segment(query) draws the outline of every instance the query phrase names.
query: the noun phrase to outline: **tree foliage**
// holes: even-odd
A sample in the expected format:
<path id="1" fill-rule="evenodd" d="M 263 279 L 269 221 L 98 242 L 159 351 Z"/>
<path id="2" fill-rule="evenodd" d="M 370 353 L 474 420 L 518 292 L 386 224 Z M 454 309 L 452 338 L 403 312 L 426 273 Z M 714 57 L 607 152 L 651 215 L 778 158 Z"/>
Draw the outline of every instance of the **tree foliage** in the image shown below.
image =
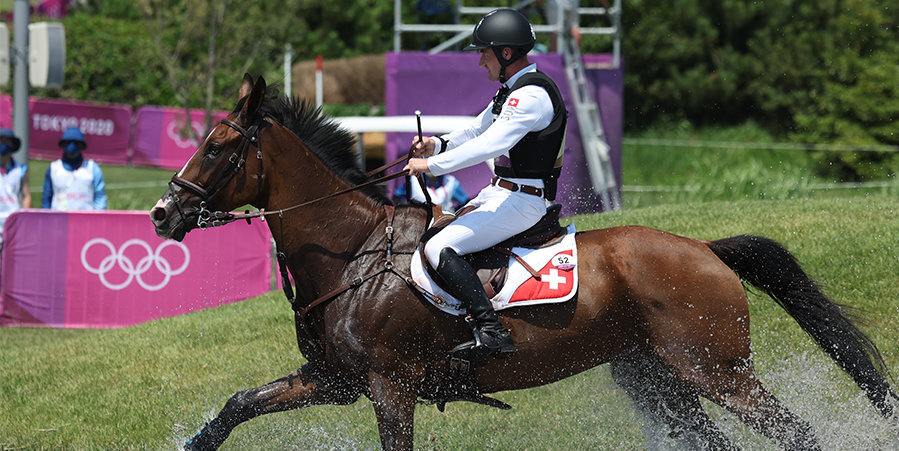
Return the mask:
<path id="1" fill-rule="evenodd" d="M 58 97 L 128 104 L 136 106 L 146 104 L 171 105 L 173 100 L 173 92 L 164 79 L 164 67 L 152 48 L 152 43 L 142 24 L 131 20 L 95 15 L 78 14 L 65 18 L 66 40 L 66 71 L 63 87 L 58 89 L 34 89 L 32 94 L 43 97 Z"/>
<path id="2" fill-rule="evenodd" d="M 882 0 L 747 2 L 740 0 L 633 0 L 624 2 L 624 38 L 626 109 L 626 127 L 644 127 L 658 122 L 687 120 L 697 125 L 736 123 L 752 119 L 764 124 L 778 136 L 801 141 L 862 145 L 899 144 L 896 122 L 899 111 L 899 42 L 895 33 L 899 18 L 887 0 Z M 820 154 L 822 168 L 829 168 L 833 176 L 846 180 L 895 174 L 899 156 L 895 153 Z"/>
<path id="3" fill-rule="evenodd" d="M 899 19 L 888 0 L 786 0 L 779 2 L 749 2 L 738 0 L 624 0 L 622 17 L 625 72 L 625 127 L 632 130 L 665 123 L 734 124 L 751 120 L 764 125 L 777 137 L 808 142 L 840 143 L 864 146 L 899 145 L 896 123 L 899 110 L 899 40 L 895 34 Z M 241 73 L 263 74 L 271 82 L 281 81 L 284 47 L 289 43 L 296 52 L 295 60 L 308 60 L 320 55 L 330 59 L 392 51 L 393 2 L 380 0 L 286 0 L 278 2 L 217 0 L 109 0 L 80 3 L 66 19 L 69 58 L 65 88 L 47 95 L 136 104 L 151 103 L 210 109 L 230 108 Z M 864 154 L 822 154 L 822 166 L 841 178 L 861 178 L 896 173 L 899 153 L 870 153 Z M 406 0 L 401 14 L 406 23 L 427 22 L 412 0 Z M 408 34 L 403 37 L 404 48 L 419 49 L 429 41 L 426 35 Z M 608 51 L 608 41 L 585 38 L 583 52 Z M 465 0 L 465 6 L 511 6 L 512 0 Z M 543 20 L 531 10 L 536 24 Z"/>

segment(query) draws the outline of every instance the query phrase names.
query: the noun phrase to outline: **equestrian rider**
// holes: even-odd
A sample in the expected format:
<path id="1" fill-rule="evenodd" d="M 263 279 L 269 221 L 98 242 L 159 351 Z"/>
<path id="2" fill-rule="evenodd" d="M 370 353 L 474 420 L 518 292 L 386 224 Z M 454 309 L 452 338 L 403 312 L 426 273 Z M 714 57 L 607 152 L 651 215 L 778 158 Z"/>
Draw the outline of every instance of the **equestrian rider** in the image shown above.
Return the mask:
<path id="1" fill-rule="evenodd" d="M 546 199 L 553 201 L 561 168 L 567 112 L 558 89 L 551 79 L 529 62 L 527 52 L 535 45 L 535 34 L 527 18 L 514 9 L 497 9 L 485 15 L 474 28 L 472 42 L 465 50 L 480 52 L 479 66 L 486 69 L 490 80 L 500 82 L 501 86 L 495 97 L 469 126 L 438 137 L 414 138 L 415 155 L 428 158 L 411 158 L 405 168 L 413 175 L 424 173 L 441 175 L 493 159 L 496 178 L 465 206 L 476 208 L 461 216 L 430 239 L 423 249 L 424 256 L 448 286 L 451 293 L 461 301 L 474 321 L 482 344 L 496 357 L 506 357 L 515 351 L 510 331 L 502 326 L 474 269 L 460 256 L 489 248 L 533 226 L 546 212 Z"/>

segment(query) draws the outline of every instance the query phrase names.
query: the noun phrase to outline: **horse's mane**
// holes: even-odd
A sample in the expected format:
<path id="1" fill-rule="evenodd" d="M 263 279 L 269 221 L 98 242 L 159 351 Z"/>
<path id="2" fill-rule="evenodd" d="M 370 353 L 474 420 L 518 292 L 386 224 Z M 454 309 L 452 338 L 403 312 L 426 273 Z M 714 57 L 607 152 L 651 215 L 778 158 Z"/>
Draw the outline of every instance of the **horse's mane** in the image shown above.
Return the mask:
<path id="1" fill-rule="evenodd" d="M 263 107 L 266 113 L 297 136 L 322 162 L 339 176 L 353 185 L 359 185 L 369 180 L 361 169 L 357 166 L 359 159 L 354 133 L 342 127 L 335 121 L 324 113 L 320 107 L 316 107 L 309 101 L 295 97 L 291 98 L 281 95 L 274 89 L 269 89 Z M 359 190 L 379 205 L 390 204 L 389 200 L 378 186 L 372 185 Z M 240 102 L 237 108 L 241 107 Z"/>

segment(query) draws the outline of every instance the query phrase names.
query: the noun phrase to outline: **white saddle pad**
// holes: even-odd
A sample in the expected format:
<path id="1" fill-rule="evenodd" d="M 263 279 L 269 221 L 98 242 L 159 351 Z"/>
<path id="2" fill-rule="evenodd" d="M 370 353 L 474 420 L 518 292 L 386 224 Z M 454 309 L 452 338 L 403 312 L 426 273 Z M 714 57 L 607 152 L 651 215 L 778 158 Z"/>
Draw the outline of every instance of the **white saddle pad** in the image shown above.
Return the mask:
<path id="1" fill-rule="evenodd" d="M 509 268 L 506 281 L 499 293 L 491 299 L 494 309 L 498 311 L 510 307 L 562 302 L 572 299 L 576 293 L 578 285 L 577 252 L 575 237 L 576 227 L 572 224 L 567 227 L 565 237 L 554 245 L 538 249 L 513 248 L 512 252 L 519 256 L 540 274 L 540 280 L 534 278 L 514 257 L 509 257 Z M 438 286 L 428 274 L 419 255 L 420 250 L 416 249 L 411 260 L 410 272 L 414 281 L 425 293 L 425 297 L 437 307 L 448 313 L 459 315 L 467 314 L 460 301 Z"/>

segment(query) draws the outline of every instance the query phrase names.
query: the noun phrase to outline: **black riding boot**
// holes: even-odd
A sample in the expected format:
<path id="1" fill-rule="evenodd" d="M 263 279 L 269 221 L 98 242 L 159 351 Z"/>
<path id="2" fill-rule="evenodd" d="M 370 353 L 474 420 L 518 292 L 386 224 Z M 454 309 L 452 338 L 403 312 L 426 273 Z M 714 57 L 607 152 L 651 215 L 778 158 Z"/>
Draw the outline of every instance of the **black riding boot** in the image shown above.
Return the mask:
<path id="1" fill-rule="evenodd" d="M 492 353 L 497 357 L 507 357 L 515 352 L 515 347 L 510 335 L 510 331 L 502 326 L 487 296 L 475 270 L 466 262 L 452 248 L 444 248 L 440 254 L 440 259 L 436 271 L 449 286 L 451 293 L 459 299 L 467 309 L 475 323 L 480 342 Z"/>

